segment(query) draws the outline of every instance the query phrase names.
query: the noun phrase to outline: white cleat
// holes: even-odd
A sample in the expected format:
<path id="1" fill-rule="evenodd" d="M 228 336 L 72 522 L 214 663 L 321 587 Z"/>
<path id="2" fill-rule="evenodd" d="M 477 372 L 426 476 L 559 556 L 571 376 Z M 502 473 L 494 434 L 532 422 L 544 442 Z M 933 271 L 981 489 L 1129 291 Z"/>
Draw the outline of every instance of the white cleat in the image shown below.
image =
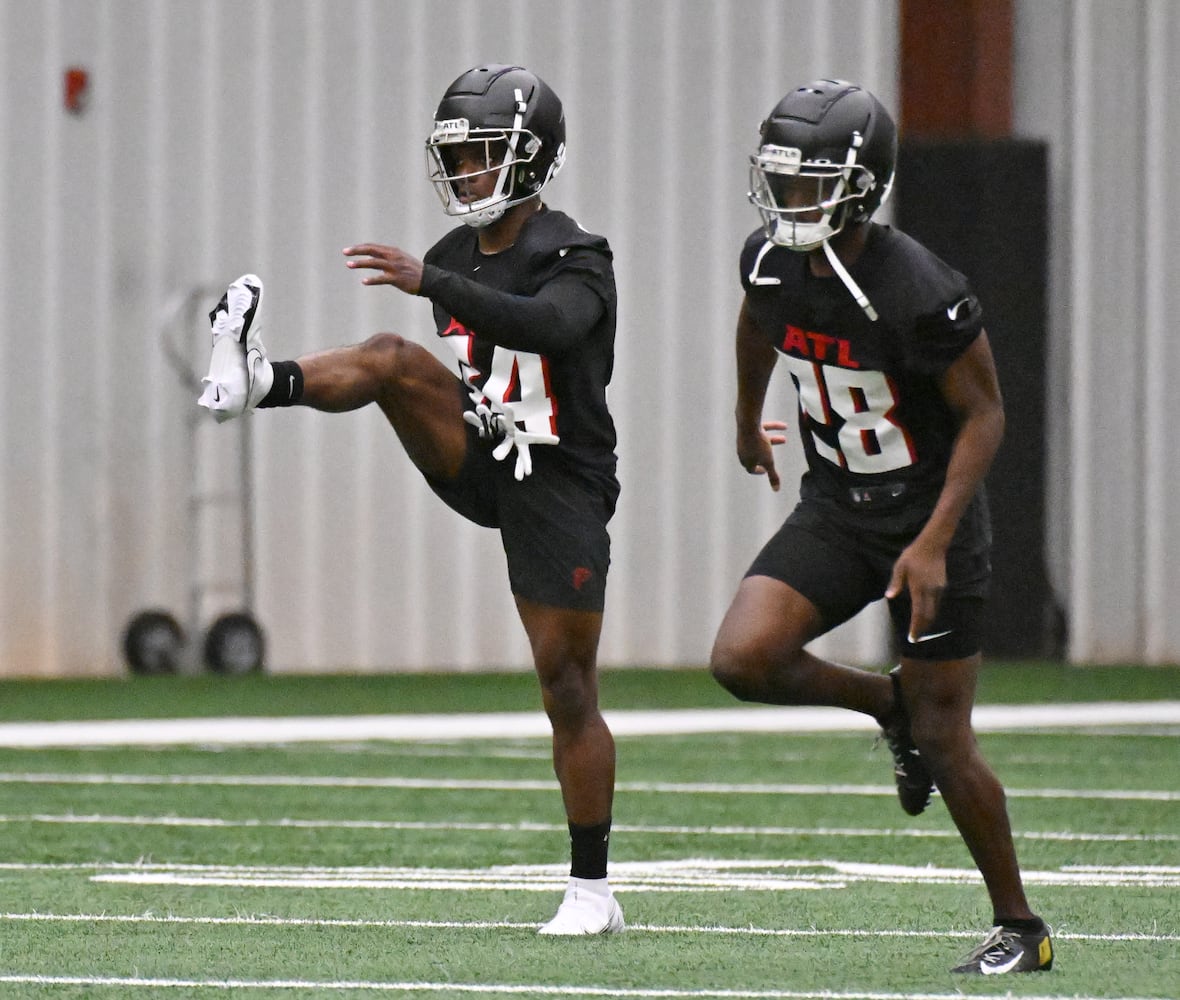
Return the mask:
<path id="1" fill-rule="evenodd" d="M 621 932 L 625 926 L 623 911 L 604 880 L 592 880 L 571 878 L 568 885 L 562 902 L 555 916 L 537 932 L 542 935 L 569 936 L 594 935 Z"/>
<path id="2" fill-rule="evenodd" d="M 212 334 L 212 352 L 209 372 L 202 380 L 204 389 L 197 402 L 210 410 L 219 423 L 229 420 L 256 406 L 268 393 L 273 382 L 273 372 L 261 340 L 263 289 L 261 279 L 248 273 L 233 282 L 210 315 Z"/>

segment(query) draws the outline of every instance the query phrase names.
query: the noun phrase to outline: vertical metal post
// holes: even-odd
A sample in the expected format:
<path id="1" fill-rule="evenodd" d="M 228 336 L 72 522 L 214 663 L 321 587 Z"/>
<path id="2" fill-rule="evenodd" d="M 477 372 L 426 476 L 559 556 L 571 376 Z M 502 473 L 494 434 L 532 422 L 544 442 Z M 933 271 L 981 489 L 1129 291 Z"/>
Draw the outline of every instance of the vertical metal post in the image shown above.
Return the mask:
<path id="1" fill-rule="evenodd" d="M 254 551 L 252 437 L 253 413 L 246 413 L 239 421 L 241 429 L 240 452 L 240 504 L 242 559 L 242 610 L 254 616 Z"/>
<path id="2" fill-rule="evenodd" d="M 181 661 L 181 671 L 189 675 L 201 672 L 201 627 L 204 587 L 201 577 L 201 509 L 203 501 L 201 496 L 199 422 L 204 415 L 193 400 L 185 409 L 189 448 L 188 479 L 188 493 L 187 556 L 190 573 L 189 586 L 189 605 L 185 623 L 186 640 Z M 203 289 L 197 286 L 188 293 L 182 315 L 183 335 L 191 338 L 198 327 Z M 190 369 L 190 385 L 199 389 L 199 381 Z"/>

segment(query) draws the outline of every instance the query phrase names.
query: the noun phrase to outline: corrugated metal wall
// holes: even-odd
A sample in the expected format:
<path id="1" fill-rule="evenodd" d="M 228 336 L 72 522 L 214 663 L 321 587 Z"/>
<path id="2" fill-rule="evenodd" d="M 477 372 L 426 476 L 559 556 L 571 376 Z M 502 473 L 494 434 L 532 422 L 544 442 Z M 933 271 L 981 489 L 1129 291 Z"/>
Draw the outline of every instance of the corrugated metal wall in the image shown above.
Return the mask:
<path id="1" fill-rule="evenodd" d="M 1175 280 L 1180 211 L 1175 182 L 1180 153 L 1180 62 L 1180 6 L 1170 0 L 1076 0 L 1054 3 L 1023 0 L 1017 23 L 1017 126 L 1025 133 L 1049 138 L 1053 176 L 1052 211 L 1050 406 L 1050 558 L 1070 623 L 1068 656 L 1076 662 L 1180 662 L 1180 534 L 1172 508 L 1180 489 L 1180 436 L 1176 434 L 1169 380 L 1180 372 L 1180 343 L 1173 320 L 1180 310 L 1180 291 Z"/>
<path id="2" fill-rule="evenodd" d="M 266 279 L 271 356 L 288 356 L 388 329 L 421 336 L 431 329 L 424 301 L 361 286 L 343 266 L 339 248 L 368 238 L 423 251 L 448 225 L 423 177 L 422 145 L 438 95 L 459 71 L 479 61 L 523 61 L 563 95 L 570 123 L 570 161 L 548 196 L 615 246 L 621 303 L 617 374 L 611 398 L 621 432 L 621 497 L 602 655 L 605 664 L 702 662 L 741 570 L 793 501 L 741 473 L 732 454 L 732 323 L 739 299 L 736 250 L 757 219 L 745 201 L 745 163 L 760 119 L 789 85 L 821 73 L 858 78 L 896 106 L 896 0 L 741 0 L 709 4 L 620 0 L 0 0 L 0 466 L 0 675 L 118 674 L 120 631 L 132 611 L 155 604 L 188 618 L 193 581 L 214 587 L 195 611 L 204 620 L 231 601 L 241 566 L 237 449 L 246 444 L 255 483 L 257 611 L 271 638 L 271 669 L 303 671 L 526 665 L 528 651 L 509 599 L 496 536 L 460 522 L 428 492 L 376 412 L 331 417 L 299 411 L 260 414 L 240 425 L 193 424 L 195 390 L 182 384 L 162 345 L 175 335 L 194 370 L 204 366 L 203 313 L 230 279 L 251 269 Z M 1180 580 L 1180 536 L 1166 516 L 1180 470 L 1165 384 L 1180 351 L 1167 326 L 1178 296 L 1168 266 L 1178 207 L 1169 180 L 1179 104 L 1171 53 L 1180 41 L 1177 10 L 1169 0 L 1018 2 L 1017 124 L 1054 144 L 1051 557 L 1071 617 L 1073 658 L 1180 660 L 1180 617 L 1168 612 Z M 873 612 L 824 643 L 829 654 L 867 663 L 884 655 L 880 614 Z M 62 110 L 62 73 L 73 63 L 90 71 L 90 106 L 78 117 Z M 190 482 L 229 498 L 190 509 Z M 781 378 L 772 404 L 787 416 L 794 404 Z M 788 478 L 800 469 L 794 449 L 782 456 Z"/>

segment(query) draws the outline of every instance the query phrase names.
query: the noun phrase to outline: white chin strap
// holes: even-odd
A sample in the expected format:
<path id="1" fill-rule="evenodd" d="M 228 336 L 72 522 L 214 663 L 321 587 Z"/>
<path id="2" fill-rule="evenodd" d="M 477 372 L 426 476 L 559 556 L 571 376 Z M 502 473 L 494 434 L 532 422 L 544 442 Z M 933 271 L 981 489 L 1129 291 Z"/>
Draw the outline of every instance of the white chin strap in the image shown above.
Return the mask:
<path id="1" fill-rule="evenodd" d="M 875 322 L 878 318 L 878 314 L 865 294 L 856 283 L 835 252 L 831 247 L 829 242 L 826 238 L 822 243 L 823 250 L 828 261 L 847 289 L 870 320 Z"/>
<path id="2" fill-rule="evenodd" d="M 484 228 L 499 220 L 504 214 L 508 206 L 504 202 L 493 206 L 465 214 L 460 217 L 462 222 L 471 228 L 480 229 Z"/>
<path id="3" fill-rule="evenodd" d="M 807 223 L 788 221 L 780 217 L 775 222 L 773 242 L 795 251 L 803 251 L 815 249 L 835 234 L 825 217 L 824 221 Z"/>

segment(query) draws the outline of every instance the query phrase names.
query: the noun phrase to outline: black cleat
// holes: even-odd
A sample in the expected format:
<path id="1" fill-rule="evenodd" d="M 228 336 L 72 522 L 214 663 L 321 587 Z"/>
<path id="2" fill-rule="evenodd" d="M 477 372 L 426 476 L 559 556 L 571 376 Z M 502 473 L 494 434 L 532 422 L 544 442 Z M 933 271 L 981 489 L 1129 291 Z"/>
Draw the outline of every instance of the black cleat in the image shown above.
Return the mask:
<path id="1" fill-rule="evenodd" d="M 929 804 L 934 787 L 934 781 L 911 737 L 909 717 L 904 704 L 898 672 L 899 668 L 894 668 L 889 675 L 893 687 L 894 707 L 882 723 L 881 737 L 885 740 L 893 757 L 895 778 L 899 800 L 904 811 L 912 817 L 921 814 Z"/>
<path id="2" fill-rule="evenodd" d="M 961 964 L 951 969 L 953 973 L 992 975 L 1014 972 L 1049 971 L 1052 967 L 1054 955 L 1049 928 L 1044 926 L 1040 931 L 1026 932 L 1011 927 L 995 926 L 981 944 L 974 949 Z"/>

